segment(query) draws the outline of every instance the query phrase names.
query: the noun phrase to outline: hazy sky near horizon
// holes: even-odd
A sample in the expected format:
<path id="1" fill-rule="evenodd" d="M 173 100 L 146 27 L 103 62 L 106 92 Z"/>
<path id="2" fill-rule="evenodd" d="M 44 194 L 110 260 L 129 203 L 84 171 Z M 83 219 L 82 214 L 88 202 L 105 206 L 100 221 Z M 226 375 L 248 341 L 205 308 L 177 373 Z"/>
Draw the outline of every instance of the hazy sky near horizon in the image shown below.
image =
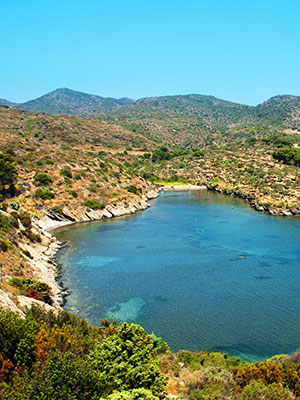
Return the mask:
<path id="1" fill-rule="evenodd" d="M 12 101 L 21 102 L 38 97 L 57 88 L 63 87 L 103 96 L 136 98 L 152 96 L 195 93 L 211 95 L 224 99 L 242 103 L 255 105 L 276 94 L 289 94 L 300 95 L 300 1 L 288 0 L 238 0 L 80 0 L 15 0 L 10 2 L 2 0 L 0 16 L 1 36 L 0 97 Z"/>

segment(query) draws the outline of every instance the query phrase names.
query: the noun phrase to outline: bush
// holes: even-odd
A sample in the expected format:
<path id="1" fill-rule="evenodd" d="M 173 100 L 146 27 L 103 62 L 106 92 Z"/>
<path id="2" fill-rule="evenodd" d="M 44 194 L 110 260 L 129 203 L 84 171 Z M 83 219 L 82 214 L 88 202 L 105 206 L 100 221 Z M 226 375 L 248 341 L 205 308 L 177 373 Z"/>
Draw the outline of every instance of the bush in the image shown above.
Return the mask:
<path id="1" fill-rule="evenodd" d="M 203 157 L 204 155 L 204 151 L 203 151 L 199 149 L 193 149 L 193 157 Z"/>
<path id="2" fill-rule="evenodd" d="M 1 357 L 5 360 L 10 360 L 15 365 L 18 363 L 22 365 L 30 366 L 34 359 L 34 337 L 37 330 L 37 324 L 33 321 L 26 321 L 10 311 L 6 310 L 0 309 L 0 341 L 1 345 L 0 350 Z"/>
<path id="3" fill-rule="evenodd" d="M 273 153 L 273 158 L 275 158 L 277 160 L 282 161 L 287 164 L 292 164 L 298 166 L 300 166 L 300 149 L 292 148 L 282 148 L 284 149 L 277 150 L 277 151 Z"/>
<path id="4" fill-rule="evenodd" d="M 89 365 L 83 357 L 79 357 L 70 350 L 62 354 L 52 351 L 45 365 L 41 362 L 37 365 L 32 378 L 33 380 L 33 393 L 32 399 L 66 400 L 85 399 L 95 399 L 99 398 L 99 394 L 96 398 L 94 392 L 97 392 L 97 383 L 90 371 Z"/>
<path id="5" fill-rule="evenodd" d="M 153 151 L 151 159 L 153 163 L 154 162 L 165 160 L 169 160 L 172 158 L 172 154 L 170 153 L 166 147 L 163 146 Z"/>
<path id="6" fill-rule="evenodd" d="M 30 230 L 32 229 L 26 229 L 24 233 L 27 238 L 32 242 L 41 242 L 41 238 L 39 234 L 38 233 L 34 233 Z"/>
<path id="7" fill-rule="evenodd" d="M 16 287 L 20 289 L 21 294 L 25 295 L 29 291 L 30 295 L 36 292 L 39 297 L 46 303 L 51 305 L 52 304 L 51 293 L 51 289 L 46 283 L 28 278 L 22 277 L 14 277 L 9 280 L 9 284 L 14 287 Z M 32 295 L 28 297 L 33 297 Z"/>
<path id="8" fill-rule="evenodd" d="M 16 168 L 14 164 L 14 159 L 12 155 L 7 151 L 7 152 L 0 153 L 0 187 L 4 188 L 5 185 L 13 185 L 17 176 L 17 172 Z"/>
<path id="9" fill-rule="evenodd" d="M 8 250 L 8 246 L 5 241 L 1 240 L 0 241 L 0 250 L 4 252 L 6 252 Z"/>
<path id="10" fill-rule="evenodd" d="M 52 190 L 48 187 L 44 187 L 46 186 L 38 188 L 35 192 L 35 195 L 33 196 L 40 198 L 44 200 L 49 199 L 51 199 L 55 197 L 55 195 Z"/>
<path id="11" fill-rule="evenodd" d="M 71 179 L 72 177 L 72 173 L 70 167 L 66 167 L 60 170 L 60 175 L 62 175 L 66 177 Z"/>
<path id="12" fill-rule="evenodd" d="M 289 392 L 286 388 L 283 388 L 281 384 L 274 383 L 270 385 L 266 386 L 263 383 L 254 381 L 247 385 L 244 389 L 242 393 L 242 399 L 245 400 L 259 400 L 257 399 L 264 400 L 293 400 Z"/>
<path id="13" fill-rule="evenodd" d="M 142 388 L 150 391 L 155 395 L 159 395 L 164 389 L 167 379 L 160 375 L 158 369 L 158 360 L 156 360 L 156 354 L 153 348 L 153 344 L 150 336 L 146 334 L 143 328 L 138 325 L 134 324 L 123 323 L 115 334 L 104 337 L 103 342 L 97 345 L 94 351 L 90 352 L 90 362 L 92 367 L 95 371 L 99 382 L 103 382 L 104 389 L 107 395 L 111 393 L 115 390 L 123 391 Z"/>
<path id="14" fill-rule="evenodd" d="M 22 224 L 25 228 L 30 228 L 32 224 L 31 218 L 28 213 L 23 212 L 25 213 L 19 213 L 18 216 L 19 219 Z"/>
<path id="15" fill-rule="evenodd" d="M 0 230 L 4 232 L 8 232 L 13 230 L 14 228 L 18 228 L 18 223 L 16 218 L 12 216 L 10 217 L 5 215 L 1 215 L 3 216 L 0 216 Z"/>
<path id="16" fill-rule="evenodd" d="M 239 370 L 234 370 L 235 375 L 235 379 L 239 386 L 244 387 L 252 381 L 257 381 L 261 382 L 266 385 L 273 383 L 282 383 L 284 379 L 284 374 L 281 365 L 277 365 L 269 361 L 258 363 L 254 363 L 254 365 L 247 365 L 243 368 Z"/>
<path id="17" fill-rule="evenodd" d="M 44 173 L 39 173 L 35 176 L 34 181 L 46 186 L 47 185 L 51 184 L 52 182 L 52 181 L 51 177 Z"/>
<path id="18" fill-rule="evenodd" d="M 7 211 L 8 205 L 7 203 L 0 203 L 0 209 L 3 211 Z"/>
<path id="19" fill-rule="evenodd" d="M 103 203 L 101 203 L 96 200 L 86 200 L 84 204 L 85 204 L 85 206 L 92 209 L 97 210 L 103 209 L 105 207 Z"/>
<path id="20" fill-rule="evenodd" d="M 79 197 L 78 196 L 78 193 L 76 191 L 72 190 L 66 190 L 67 194 L 68 193 L 75 198 Z"/>
<path id="21" fill-rule="evenodd" d="M 137 194 L 141 193 L 141 189 L 136 187 L 135 185 L 130 185 L 126 187 L 127 191 L 131 193 Z"/>
<path id="22" fill-rule="evenodd" d="M 101 398 L 100 400 L 159 400 L 159 397 L 153 395 L 151 391 L 143 389 L 134 389 L 130 391 L 114 392 L 112 394 L 105 398 Z"/>

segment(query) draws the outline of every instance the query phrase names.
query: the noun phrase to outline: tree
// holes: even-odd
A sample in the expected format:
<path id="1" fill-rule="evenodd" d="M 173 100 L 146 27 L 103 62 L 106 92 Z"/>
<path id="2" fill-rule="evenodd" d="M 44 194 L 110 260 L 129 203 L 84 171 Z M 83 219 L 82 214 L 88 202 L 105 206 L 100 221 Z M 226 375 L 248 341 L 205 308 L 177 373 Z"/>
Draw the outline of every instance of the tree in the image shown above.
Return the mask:
<path id="1" fill-rule="evenodd" d="M 102 343 L 97 345 L 94 351 L 90 352 L 90 359 L 91 365 L 97 375 L 99 384 L 102 382 L 105 391 L 104 394 L 107 395 L 111 393 L 115 390 L 119 391 L 123 391 L 141 388 L 149 390 L 156 396 L 163 391 L 167 379 L 159 374 L 158 367 L 157 353 L 155 352 L 152 338 L 146 334 L 143 328 L 138 325 L 134 324 L 123 323 L 115 334 L 105 337 Z"/>
<path id="2" fill-rule="evenodd" d="M 7 185 L 12 186 L 17 176 L 17 171 L 13 161 L 14 161 L 13 157 L 10 153 L 2 152 L 4 153 L 0 153 L 0 184 L 1 190 L 5 189 L 4 187 Z"/>

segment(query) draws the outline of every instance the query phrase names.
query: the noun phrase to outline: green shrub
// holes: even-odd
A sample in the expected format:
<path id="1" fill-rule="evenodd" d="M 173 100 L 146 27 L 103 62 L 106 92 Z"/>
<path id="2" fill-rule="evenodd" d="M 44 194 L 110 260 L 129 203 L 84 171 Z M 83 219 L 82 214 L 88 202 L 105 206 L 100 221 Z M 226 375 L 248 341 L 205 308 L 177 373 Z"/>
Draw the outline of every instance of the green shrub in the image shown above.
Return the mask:
<path id="1" fill-rule="evenodd" d="M 287 164 L 292 164 L 298 166 L 300 166 L 300 149 L 292 148 L 282 148 L 284 149 L 280 149 L 273 153 L 273 158 L 275 158 L 277 160 L 282 161 Z"/>
<path id="2" fill-rule="evenodd" d="M 137 194 L 141 193 L 141 189 L 136 187 L 135 185 L 130 185 L 126 187 L 127 191 L 131 193 Z"/>
<path id="3" fill-rule="evenodd" d="M 68 190 L 68 189 L 65 191 L 75 198 L 79 197 L 78 196 L 78 193 L 77 192 L 73 190 Z"/>
<path id="4" fill-rule="evenodd" d="M 170 153 L 166 147 L 163 146 L 158 149 L 154 150 L 151 157 L 152 162 L 155 162 L 165 160 L 169 160 L 172 158 L 172 154 Z"/>
<path id="5" fill-rule="evenodd" d="M 88 189 L 89 189 L 90 192 L 95 193 L 96 193 L 97 189 L 98 188 L 94 185 L 90 185 Z"/>
<path id="6" fill-rule="evenodd" d="M 90 354 L 90 363 L 96 374 L 99 382 L 103 382 L 104 389 L 107 395 L 112 393 L 114 390 L 125 391 L 142 388 L 150 391 L 155 395 L 159 395 L 163 390 L 167 379 L 160 375 L 158 369 L 158 363 L 151 338 L 145 332 L 143 328 L 138 325 L 133 324 L 123 323 L 115 334 L 104 337 L 102 344 L 97 344 L 95 349 Z"/>
<path id="7" fill-rule="evenodd" d="M 35 192 L 35 197 L 40 198 L 44 200 L 51 199 L 55 197 L 55 195 L 53 191 L 48 187 L 44 187 L 46 186 L 38 188 Z"/>
<path id="8" fill-rule="evenodd" d="M 114 392 L 104 399 L 103 397 L 99 400 L 159 400 L 159 397 L 153 395 L 151 391 L 142 388 L 140 389 L 134 389 L 130 391 Z"/>
<path id="9" fill-rule="evenodd" d="M 198 157 L 196 158 L 200 157 L 203 157 L 205 153 L 202 150 L 198 149 L 194 148 L 196 149 L 193 149 L 193 157 Z"/>
<path id="10" fill-rule="evenodd" d="M 0 203 L 0 208 L 2 211 L 6 211 L 8 207 L 8 204 L 6 203 Z"/>
<path id="11" fill-rule="evenodd" d="M 0 250 L 4 252 L 6 252 L 8 250 L 8 246 L 6 242 L 2 240 L 0 240 Z"/>
<path id="12" fill-rule="evenodd" d="M 92 200 L 86 200 L 84 204 L 85 204 L 85 206 L 92 209 L 97 210 L 103 209 L 105 207 L 103 203 L 99 202 L 96 200 L 90 199 Z"/>
<path id="13" fill-rule="evenodd" d="M 39 234 L 38 233 L 34 233 L 30 230 L 32 229 L 26 229 L 24 233 L 25 235 L 30 241 L 35 242 L 41 242 L 41 238 Z"/>
<path id="14" fill-rule="evenodd" d="M 62 168 L 60 171 L 60 175 L 62 175 L 66 177 L 71 179 L 72 177 L 72 173 L 70 167 L 64 167 L 66 168 Z"/>
<path id="15" fill-rule="evenodd" d="M 219 177 L 215 177 L 213 178 L 208 182 L 211 187 L 216 187 L 220 181 L 220 178 Z"/>
<path id="16" fill-rule="evenodd" d="M 4 232 L 8 232 L 14 229 L 14 228 L 18 228 L 18 222 L 16 218 L 12 216 L 1 215 L 0 218 L 0 230 Z"/>
<path id="17" fill-rule="evenodd" d="M 18 217 L 20 221 L 25 228 L 28 228 L 32 226 L 31 216 L 30 218 L 29 214 L 25 213 L 19 213 Z"/>
<path id="18" fill-rule="evenodd" d="M 38 326 L 35 321 L 29 320 L 26 321 L 10 311 L 0 308 L 0 341 L 1 345 L 0 350 L 0 354 L 4 360 L 10 360 L 15 365 L 18 363 L 25 366 L 30 367 L 35 358 L 34 347 L 34 341 L 35 335 L 38 329 Z"/>
<path id="19" fill-rule="evenodd" d="M 49 304 L 52 304 L 51 293 L 51 288 L 46 283 L 32 279 L 23 277 L 14 277 L 9 280 L 9 284 L 14 287 L 16 287 L 20 289 L 21 294 L 26 294 L 26 292 L 30 289 L 35 290 L 41 297 L 43 301 Z"/>
<path id="20" fill-rule="evenodd" d="M 242 393 L 242 400 L 256 400 L 260 399 L 267 400 L 292 400 L 292 398 L 288 390 L 288 389 L 282 387 L 282 385 L 274 383 L 270 385 L 265 386 L 263 383 L 254 381 L 247 385 L 244 389 Z"/>
<path id="21" fill-rule="evenodd" d="M 2 190 L 5 185 L 13 185 L 17 177 L 17 170 L 14 163 L 14 159 L 12 154 L 8 151 L 0 153 L 0 186 Z"/>
<path id="22" fill-rule="evenodd" d="M 50 176 L 45 173 L 39 173 L 35 176 L 34 181 L 46 186 L 52 183 L 52 180 Z"/>

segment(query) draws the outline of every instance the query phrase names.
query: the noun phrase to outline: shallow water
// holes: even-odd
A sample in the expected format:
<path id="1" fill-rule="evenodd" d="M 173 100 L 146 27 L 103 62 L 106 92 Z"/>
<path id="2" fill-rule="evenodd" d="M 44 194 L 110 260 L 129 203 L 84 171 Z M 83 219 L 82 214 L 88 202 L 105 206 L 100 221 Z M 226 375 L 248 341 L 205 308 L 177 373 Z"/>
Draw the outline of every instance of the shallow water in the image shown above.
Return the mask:
<path id="1" fill-rule="evenodd" d="M 68 241 L 70 245 L 59 252 L 58 261 L 62 263 L 63 283 L 73 291 L 67 299 L 66 308 L 97 326 L 102 318 L 136 322 L 143 326 L 149 333 L 153 332 L 167 341 L 173 351 L 182 349 L 220 351 L 239 356 L 247 360 L 261 359 L 275 354 L 292 352 L 300 346 L 300 220 L 296 218 L 280 218 L 255 212 L 242 200 L 207 191 L 162 193 L 148 210 L 134 215 L 101 222 L 66 227 L 54 232 L 58 239 Z"/>

